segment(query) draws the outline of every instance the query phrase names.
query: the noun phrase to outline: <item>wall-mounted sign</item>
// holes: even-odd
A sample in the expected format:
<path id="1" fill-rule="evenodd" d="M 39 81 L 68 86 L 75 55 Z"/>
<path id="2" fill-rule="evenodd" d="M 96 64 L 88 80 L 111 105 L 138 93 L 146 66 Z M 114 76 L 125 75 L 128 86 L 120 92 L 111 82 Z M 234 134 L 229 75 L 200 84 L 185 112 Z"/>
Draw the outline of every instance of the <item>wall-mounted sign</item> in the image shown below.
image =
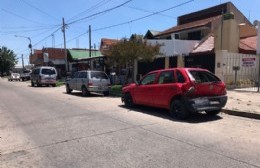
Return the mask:
<path id="1" fill-rule="evenodd" d="M 49 57 L 48 53 L 43 53 L 44 62 L 49 62 Z"/>
<path id="2" fill-rule="evenodd" d="M 246 67 L 255 68 L 256 66 L 256 57 L 245 57 L 247 58 L 242 58 L 242 67 Z"/>

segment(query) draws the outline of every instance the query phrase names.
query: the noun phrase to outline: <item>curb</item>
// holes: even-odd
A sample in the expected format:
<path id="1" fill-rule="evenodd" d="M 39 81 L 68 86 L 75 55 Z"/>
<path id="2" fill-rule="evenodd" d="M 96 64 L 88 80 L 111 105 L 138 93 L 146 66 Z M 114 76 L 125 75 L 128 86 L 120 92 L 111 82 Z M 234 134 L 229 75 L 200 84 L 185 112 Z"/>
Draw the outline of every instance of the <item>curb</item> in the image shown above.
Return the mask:
<path id="1" fill-rule="evenodd" d="M 254 119 L 260 120 L 260 114 L 245 112 L 230 110 L 226 109 L 222 109 L 222 112 L 227 114 L 236 116 L 249 118 Z"/>

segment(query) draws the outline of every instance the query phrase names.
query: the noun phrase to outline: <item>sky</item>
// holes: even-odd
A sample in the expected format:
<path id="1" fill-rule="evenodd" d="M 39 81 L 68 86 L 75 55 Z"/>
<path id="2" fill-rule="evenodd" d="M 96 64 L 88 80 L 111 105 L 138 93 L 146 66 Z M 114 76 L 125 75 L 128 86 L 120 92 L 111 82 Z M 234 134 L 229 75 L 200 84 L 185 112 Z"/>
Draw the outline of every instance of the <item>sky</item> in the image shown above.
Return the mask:
<path id="1" fill-rule="evenodd" d="M 94 48 L 98 49 L 102 38 L 108 38 L 115 39 L 128 38 L 133 34 L 144 34 L 149 30 L 153 30 L 162 31 L 177 25 L 177 17 L 183 15 L 224 3 L 229 1 L 221 0 L 0 0 L 0 47 L 5 45 L 8 49 L 13 50 L 19 60 L 18 65 L 22 65 L 21 56 L 23 54 L 25 65 L 29 64 L 29 58 L 30 50 L 28 47 L 30 37 L 33 49 L 40 49 L 49 47 L 64 48 L 64 41 L 63 34 L 61 30 L 63 17 L 66 25 L 66 35 L 66 48 L 89 48 L 89 27 L 91 24 L 91 43 Z M 230 0 L 252 23 L 256 20 L 260 20 L 260 0 Z"/>

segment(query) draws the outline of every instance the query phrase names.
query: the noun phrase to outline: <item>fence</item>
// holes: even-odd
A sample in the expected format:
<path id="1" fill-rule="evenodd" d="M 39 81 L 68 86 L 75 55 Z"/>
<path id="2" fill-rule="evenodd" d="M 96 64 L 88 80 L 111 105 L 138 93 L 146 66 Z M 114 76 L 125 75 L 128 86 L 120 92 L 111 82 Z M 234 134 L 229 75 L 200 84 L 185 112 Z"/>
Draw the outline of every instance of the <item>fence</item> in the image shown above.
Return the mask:
<path id="1" fill-rule="evenodd" d="M 244 54 L 232 53 L 225 52 L 225 54 L 223 54 L 223 72 L 224 80 L 228 88 L 247 88 L 247 90 L 258 90 L 259 84 L 258 86 L 259 70 L 259 56 L 255 55 Z"/>

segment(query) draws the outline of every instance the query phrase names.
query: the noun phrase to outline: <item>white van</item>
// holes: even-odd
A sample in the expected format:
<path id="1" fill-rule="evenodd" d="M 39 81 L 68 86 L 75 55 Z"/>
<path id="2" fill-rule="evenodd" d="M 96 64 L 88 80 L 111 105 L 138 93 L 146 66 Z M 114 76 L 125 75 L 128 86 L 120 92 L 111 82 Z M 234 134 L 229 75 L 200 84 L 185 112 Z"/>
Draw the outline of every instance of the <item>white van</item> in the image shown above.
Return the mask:
<path id="1" fill-rule="evenodd" d="M 66 92 L 69 93 L 71 93 L 73 89 L 74 90 L 82 91 L 82 95 L 85 96 L 89 95 L 91 93 L 99 93 L 104 95 L 107 96 L 109 95 L 109 91 L 110 85 L 111 85 L 110 80 L 106 73 L 102 71 L 77 71 L 79 72 L 75 72 L 73 76 L 70 78 L 66 80 Z"/>
<path id="2" fill-rule="evenodd" d="M 32 70 L 31 77 L 31 86 L 34 87 L 36 83 L 37 86 L 46 85 L 50 85 L 54 87 L 56 86 L 57 74 L 57 72 L 55 68 L 53 67 L 44 66 L 40 67 L 37 67 Z"/>

